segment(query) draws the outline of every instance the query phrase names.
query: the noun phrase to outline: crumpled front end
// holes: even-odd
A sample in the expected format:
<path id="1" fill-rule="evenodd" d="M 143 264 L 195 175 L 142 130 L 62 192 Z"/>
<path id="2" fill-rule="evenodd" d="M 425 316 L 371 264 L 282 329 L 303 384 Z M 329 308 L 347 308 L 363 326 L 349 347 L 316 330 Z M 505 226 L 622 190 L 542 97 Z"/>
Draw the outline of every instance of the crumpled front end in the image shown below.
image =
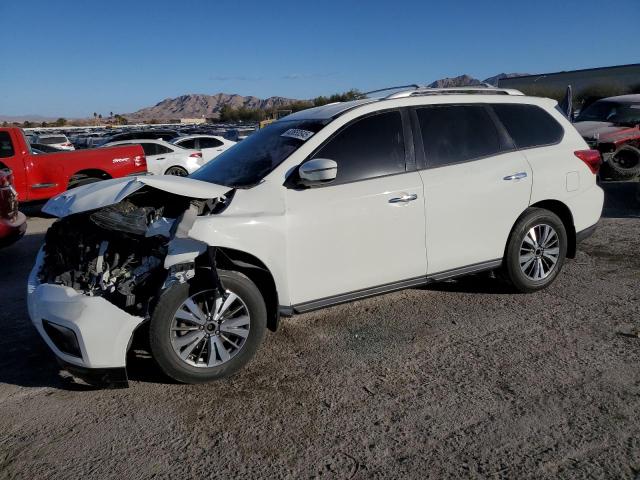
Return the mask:
<path id="1" fill-rule="evenodd" d="M 60 218 L 49 230 L 28 281 L 28 304 L 30 316 L 39 333 L 67 370 L 91 383 L 115 387 L 127 385 L 126 358 L 135 330 L 150 317 L 158 298 L 171 283 L 188 281 L 194 274 L 196 259 L 208 250 L 208 245 L 188 238 L 188 232 L 198 215 L 216 214 L 223 210 L 233 196 L 233 190 L 228 195 L 211 200 L 195 199 L 144 186 L 117 203 L 93 210 L 86 210 Z"/>

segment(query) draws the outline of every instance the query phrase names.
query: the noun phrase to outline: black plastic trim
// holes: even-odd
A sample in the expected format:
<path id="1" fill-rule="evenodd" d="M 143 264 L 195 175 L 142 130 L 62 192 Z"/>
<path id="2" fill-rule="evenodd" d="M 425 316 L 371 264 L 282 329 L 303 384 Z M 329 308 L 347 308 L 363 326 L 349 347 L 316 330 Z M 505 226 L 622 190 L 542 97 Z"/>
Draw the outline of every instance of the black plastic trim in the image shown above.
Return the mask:
<path id="1" fill-rule="evenodd" d="M 104 388 L 116 389 L 127 388 L 129 387 L 126 367 L 108 368 L 91 368 L 83 367 L 69 363 L 57 357 L 56 358 L 61 368 L 78 378 L 93 386 Z"/>
<path id="2" fill-rule="evenodd" d="M 593 234 L 596 230 L 598 225 L 598 223 L 597 223 L 593 225 L 576 233 L 576 244 L 580 243 L 588 238 L 593 235 Z"/>
<path id="3" fill-rule="evenodd" d="M 502 264 L 502 258 L 489 261 L 481 262 L 466 266 L 435 273 L 428 276 L 429 280 L 436 282 L 483 271 L 492 270 L 501 266 Z"/>
<path id="4" fill-rule="evenodd" d="M 327 307 L 387 293 L 412 287 L 427 284 L 427 277 L 423 276 L 410 279 L 355 291 L 310 301 L 292 306 L 294 313 L 305 313 Z"/>
<path id="5" fill-rule="evenodd" d="M 416 277 L 409 279 L 368 288 L 346 293 L 301 303 L 291 306 L 279 306 L 281 316 L 291 316 L 294 314 L 309 312 L 332 306 L 413 287 L 420 286 L 474 273 L 496 269 L 502 265 L 502 259 L 496 259 L 435 273 L 422 277 Z"/>

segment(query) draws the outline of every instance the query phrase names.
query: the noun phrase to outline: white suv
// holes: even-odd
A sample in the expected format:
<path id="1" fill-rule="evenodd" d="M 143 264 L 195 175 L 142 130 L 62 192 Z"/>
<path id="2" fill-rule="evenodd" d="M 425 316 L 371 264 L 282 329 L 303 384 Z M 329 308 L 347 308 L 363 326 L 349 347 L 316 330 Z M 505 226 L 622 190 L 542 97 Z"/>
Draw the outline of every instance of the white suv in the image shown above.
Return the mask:
<path id="1" fill-rule="evenodd" d="M 126 384 L 126 354 L 135 331 L 149 338 L 151 352 L 164 372 L 182 382 L 205 382 L 232 374 L 246 364 L 255 353 L 267 328 L 275 331 L 280 317 L 480 271 L 500 270 L 519 292 L 532 292 L 550 285 L 559 273 L 566 257 L 574 257 L 577 243 L 592 232 L 601 215 L 603 192 L 595 183 L 600 160 L 549 99 L 525 97 L 518 92 L 494 89 L 439 90 L 418 88 L 401 91 L 382 98 L 332 104 L 295 113 L 260 130 L 187 178 L 154 176 L 108 180 L 69 191 L 49 201 L 43 211 L 62 218 L 50 228 L 29 280 L 29 311 L 36 328 L 67 369 L 81 376 L 114 385 Z"/>

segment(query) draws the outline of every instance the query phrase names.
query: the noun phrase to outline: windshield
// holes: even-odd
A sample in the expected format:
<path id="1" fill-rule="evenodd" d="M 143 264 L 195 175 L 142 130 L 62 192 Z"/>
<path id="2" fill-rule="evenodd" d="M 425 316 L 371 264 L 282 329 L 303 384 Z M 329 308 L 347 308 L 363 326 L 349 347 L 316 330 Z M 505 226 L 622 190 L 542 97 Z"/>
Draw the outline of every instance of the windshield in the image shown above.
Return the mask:
<path id="1" fill-rule="evenodd" d="M 597 101 L 581 112 L 576 121 L 596 121 L 616 123 L 640 123 L 640 103 L 621 103 L 606 101 Z"/>
<path id="2" fill-rule="evenodd" d="M 293 120 L 289 121 L 278 121 L 254 133 L 224 152 L 192 174 L 190 178 L 196 179 L 231 187 L 249 187 L 257 184 L 268 174 L 300 147 L 315 133 L 325 126 L 328 121 L 308 120 Z"/>

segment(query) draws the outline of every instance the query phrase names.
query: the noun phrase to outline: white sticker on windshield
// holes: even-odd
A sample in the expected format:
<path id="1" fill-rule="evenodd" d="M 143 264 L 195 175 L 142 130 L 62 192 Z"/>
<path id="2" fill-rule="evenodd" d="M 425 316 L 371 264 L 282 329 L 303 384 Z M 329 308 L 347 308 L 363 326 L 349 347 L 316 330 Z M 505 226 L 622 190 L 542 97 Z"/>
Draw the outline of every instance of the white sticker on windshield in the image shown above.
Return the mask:
<path id="1" fill-rule="evenodd" d="M 288 137 L 293 138 L 304 141 L 308 140 L 312 136 L 314 135 L 314 132 L 309 131 L 300 129 L 290 129 L 281 134 L 282 137 Z"/>

